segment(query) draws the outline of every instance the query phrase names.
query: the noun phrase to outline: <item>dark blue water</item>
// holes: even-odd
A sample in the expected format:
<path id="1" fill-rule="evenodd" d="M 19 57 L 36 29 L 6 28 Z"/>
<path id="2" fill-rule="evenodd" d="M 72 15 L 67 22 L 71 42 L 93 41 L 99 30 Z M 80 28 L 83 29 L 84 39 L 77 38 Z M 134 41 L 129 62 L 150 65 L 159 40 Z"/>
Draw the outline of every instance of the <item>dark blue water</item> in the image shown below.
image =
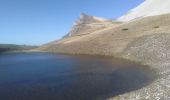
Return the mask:
<path id="1" fill-rule="evenodd" d="M 120 59 L 107 57 L 87 56 L 75 56 L 54 54 L 44 53 L 10 53 L 8 54 L 1 54 L 0 57 L 0 100 L 104 100 L 110 97 L 116 96 L 116 95 L 130 91 L 138 89 L 148 84 L 154 80 L 154 75 L 152 71 L 148 67 L 144 66 L 124 60 Z"/>

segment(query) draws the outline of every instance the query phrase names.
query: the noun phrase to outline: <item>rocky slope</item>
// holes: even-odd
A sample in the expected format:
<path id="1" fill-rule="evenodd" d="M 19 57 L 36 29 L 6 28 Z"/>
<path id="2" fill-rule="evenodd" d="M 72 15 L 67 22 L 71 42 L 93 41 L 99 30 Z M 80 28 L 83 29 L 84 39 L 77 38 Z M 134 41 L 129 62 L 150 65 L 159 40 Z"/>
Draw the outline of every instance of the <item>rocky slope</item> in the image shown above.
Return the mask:
<path id="1" fill-rule="evenodd" d="M 122 57 L 130 60 L 139 62 L 143 64 L 148 65 L 152 68 L 158 72 L 158 76 L 159 76 L 157 80 L 148 86 L 136 91 L 132 91 L 132 92 L 117 96 L 108 100 L 170 100 L 170 33 L 159 33 L 161 34 L 157 34 L 147 35 L 143 36 L 136 39 L 128 45 L 126 49 L 122 52 Z"/>
<path id="2" fill-rule="evenodd" d="M 78 36 L 82 35 L 89 34 L 97 30 L 103 29 L 107 27 L 109 27 L 113 25 L 113 21 L 109 19 L 102 18 L 93 16 L 90 16 L 84 13 L 83 12 L 80 16 L 80 18 L 76 20 L 74 24 L 73 25 L 73 26 L 69 32 L 65 37 Z"/>
<path id="3" fill-rule="evenodd" d="M 145 0 L 142 4 L 131 10 L 126 14 L 118 19 L 120 21 L 129 21 L 134 19 L 141 18 L 145 17 L 158 15 L 170 13 L 170 5 L 169 7 L 170 3 L 170 0 L 164 0 L 166 1 L 160 0 Z"/>

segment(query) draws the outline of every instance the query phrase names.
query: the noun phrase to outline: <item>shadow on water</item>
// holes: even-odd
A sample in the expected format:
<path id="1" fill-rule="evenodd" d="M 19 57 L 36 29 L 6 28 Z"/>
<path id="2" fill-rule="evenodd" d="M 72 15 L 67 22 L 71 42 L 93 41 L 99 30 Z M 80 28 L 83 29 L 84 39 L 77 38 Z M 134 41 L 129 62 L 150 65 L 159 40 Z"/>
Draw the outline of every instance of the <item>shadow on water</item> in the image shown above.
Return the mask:
<path id="1" fill-rule="evenodd" d="M 141 88 L 151 83 L 155 79 L 155 75 L 153 71 L 146 66 L 142 66 L 138 64 L 130 62 L 129 61 L 116 58 L 105 57 L 85 56 L 77 56 L 59 55 L 44 53 L 16 53 L 14 54 L 2 54 L 0 57 L 0 100 L 105 100 L 111 97 L 127 92 Z"/>

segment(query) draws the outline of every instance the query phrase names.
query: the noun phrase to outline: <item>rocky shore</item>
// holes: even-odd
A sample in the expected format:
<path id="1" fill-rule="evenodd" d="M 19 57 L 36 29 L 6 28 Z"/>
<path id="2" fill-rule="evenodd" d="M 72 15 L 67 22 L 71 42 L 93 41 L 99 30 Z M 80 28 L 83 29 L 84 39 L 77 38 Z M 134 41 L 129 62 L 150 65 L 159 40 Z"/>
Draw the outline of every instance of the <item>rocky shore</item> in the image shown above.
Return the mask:
<path id="1" fill-rule="evenodd" d="M 108 100 L 170 100 L 170 34 L 166 33 L 168 34 L 163 33 L 165 34 L 160 34 L 145 36 L 139 38 L 134 41 L 130 44 L 129 44 L 128 48 L 126 48 L 122 54 L 122 57 L 133 61 L 139 62 L 143 64 L 148 65 L 152 68 L 156 70 L 158 73 L 158 79 L 157 79 L 151 84 L 150 85 L 139 90 L 133 91 L 132 92 L 123 94 L 116 97 L 111 98 Z"/>

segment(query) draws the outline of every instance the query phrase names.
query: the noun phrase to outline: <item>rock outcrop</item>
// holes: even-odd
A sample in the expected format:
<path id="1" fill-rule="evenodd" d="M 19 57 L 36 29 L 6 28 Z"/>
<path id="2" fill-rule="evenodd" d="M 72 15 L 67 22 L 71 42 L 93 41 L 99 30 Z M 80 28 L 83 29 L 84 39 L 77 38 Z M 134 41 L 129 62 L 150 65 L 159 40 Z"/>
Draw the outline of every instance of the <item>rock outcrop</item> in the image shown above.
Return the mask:
<path id="1" fill-rule="evenodd" d="M 80 18 L 75 21 L 73 25 L 73 26 L 69 32 L 65 37 L 76 36 L 84 35 L 89 34 L 97 30 L 103 29 L 105 28 L 113 25 L 113 21 L 111 19 L 107 19 L 93 16 L 90 16 L 84 13 L 83 12 L 80 16 Z"/>
<path id="2" fill-rule="evenodd" d="M 92 16 L 88 15 L 84 13 L 82 13 L 81 12 L 80 17 L 74 24 L 75 25 L 88 24 L 95 23 L 99 23 L 104 22 L 111 21 L 111 20 L 104 18 Z"/>

